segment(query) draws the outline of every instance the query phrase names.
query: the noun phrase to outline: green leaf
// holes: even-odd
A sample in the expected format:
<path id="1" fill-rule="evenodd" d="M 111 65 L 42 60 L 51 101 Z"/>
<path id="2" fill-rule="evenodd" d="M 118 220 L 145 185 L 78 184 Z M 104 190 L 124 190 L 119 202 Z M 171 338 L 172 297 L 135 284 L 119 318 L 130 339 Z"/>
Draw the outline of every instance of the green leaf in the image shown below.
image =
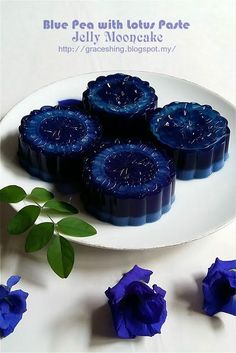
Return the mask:
<path id="1" fill-rule="evenodd" d="M 57 223 L 57 227 L 58 231 L 67 235 L 73 236 L 84 237 L 95 235 L 97 233 L 95 228 L 86 222 L 76 217 L 66 217 L 61 220 Z"/>
<path id="2" fill-rule="evenodd" d="M 71 271 L 73 267 L 74 261 L 74 250 L 69 241 L 64 238 L 65 237 L 59 236 L 53 236 L 52 240 L 49 245 L 47 254 L 48 262 L 52 269 L 56 274 L 62 278 L 67 278 Z"/>
<path id="3" fill-rule="evenodd" d="M 5 187 L 0 190 L 0 200 L 1 202 L 12 203 L 16 203 L 22 201 L 27 195 L 25 191 L 20 187 L 16 185 L 10 185 L 6 187 Z"/>
<path id="4" fill-rule="evenodd" d="M 8 232 L 11 234 L 18 234 L 22 233 L 32 226 L 35 222 L 39 215 L 40 211 L 40 207 L 34 205 L 30 205 L 21 209 L 10 221 L 8 225 Z"/>
<path id="5" fill-rule="evenodd" d="M 39 187 L 37 187 L 32 190 L 30 196 L 29 194 L 29 198 L 37 202 L 45 202 L 52 199 L 54 197 L 53 193 L 49 192 L 47 189 Z"/>
<path id="6" fill-rule="evenodd" d="M 74 206 L 73 206 L 68 203 L 62 201 L 58 201 L 54 199 L 46 202 L 43 207 L 48 209 L 62 213 L 74 214 L 79 212 L 78 211 Z"/>
<path id="7" fill-rule="evenodd" d="M 48 243 L 52 236 L 54 232 L 54 224 L 50 222 L 44 222 L 46 223 L 41 223 L 33 226 L 30 231 L 26 239 L 25 247 L 25 251 L 28 252 L 33 252 L 39 250 L 45 246 Z"/>

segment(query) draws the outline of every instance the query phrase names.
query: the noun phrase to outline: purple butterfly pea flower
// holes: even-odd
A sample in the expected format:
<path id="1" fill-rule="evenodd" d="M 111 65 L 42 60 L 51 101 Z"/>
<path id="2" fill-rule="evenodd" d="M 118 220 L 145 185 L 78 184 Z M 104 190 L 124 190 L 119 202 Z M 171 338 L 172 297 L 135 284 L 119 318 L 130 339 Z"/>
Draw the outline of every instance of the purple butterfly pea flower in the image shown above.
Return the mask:
<path id="1" fill-rule="evenodd" d="M 21 276 L 11 276 L 8 280 L 6 285 L 0 285 L 0 337 L 5 337 L 12 333 L 17 325 L 20 321 L 22 319 L 23 313 L 27 310 L 26 305 L 26 300 L 29 294 L 21 290 L 10 291 L 12 287 L 19 282 Z"/>
<path id="2" fill-rule="evenodd" d="M 236 316 L 236 260 L 228 261 L 223 261 L 217 258 L 208 270 L 207 276 L 203 279 L 202 286 L 204 298 L 203 309 L 205 313 L 211 316 L 221 311 L 222 312 L 228 313 Z"/>
<path id="3" fill-rule="evenodd" d="M 129 272 L 125 273 L 119 282 L 113 287 L 107 289 L 105 293 L 108 298 L 108 302 L 110 306 L 113 318 L 115 329 L 118 337 L 123 338 L 134 338 L 137 336 L 152 336 L 157 333 L 161 333 L 161 328 L 167 317 L 166 304 L 164 297 L 166 293 L 163 289 L 154 284 L 152 289 L 145 283 L 148 283 L 153 272 L 135 265 Z"/>

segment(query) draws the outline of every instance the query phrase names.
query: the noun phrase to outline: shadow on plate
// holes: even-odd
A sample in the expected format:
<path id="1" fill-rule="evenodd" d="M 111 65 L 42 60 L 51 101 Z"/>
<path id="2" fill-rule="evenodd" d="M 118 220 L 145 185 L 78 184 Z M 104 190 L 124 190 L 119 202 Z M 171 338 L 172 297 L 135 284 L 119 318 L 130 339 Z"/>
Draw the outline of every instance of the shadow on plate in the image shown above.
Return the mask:
<path id="1" fill-rule="evenodd" d="M 14 168 L 14 171 L 17 176 L 26 176 L 26 173 L 22 167 L 20 166 L 17 155 L 18 143 L 18 133 L 16 132 L 13 134 L 11 134 L 1 140 L 1 161 L 6 167 L 10 169 Z"/>
<path id="2" fill-rule="evenodd" d="M 5 158 L 6 160 L 13 159 L 17 160 L 17 156 L 18 138 L 18 133 L 16 132 L 13 134 L 7 135 L 6 137 L 1 140 L 1 152 Z"/>

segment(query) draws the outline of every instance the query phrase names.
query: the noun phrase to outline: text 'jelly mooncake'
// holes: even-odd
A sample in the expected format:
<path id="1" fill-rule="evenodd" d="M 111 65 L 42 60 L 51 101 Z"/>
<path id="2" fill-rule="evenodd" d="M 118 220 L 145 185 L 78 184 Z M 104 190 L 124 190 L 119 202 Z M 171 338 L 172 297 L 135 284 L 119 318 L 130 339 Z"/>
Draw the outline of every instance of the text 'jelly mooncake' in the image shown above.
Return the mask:
<path id="1" fill-rule="evenodd" d="M 223 167 L 224 163 L 228 156 L 228 149 L 230 132 L 227 120 L 223 117 L 209 105 L 201 105 L 197 103 L 177 102 L 173 102 L 157 110 L 150 121 L 150 128 L 155 139 L 166 151 L 176 164 L 177 174 L 177 178 L 185 180 L 196 178 L 204 178 L 208 176 L 213 172 L 217 171 Z"/>
<path id="2" fill-rule="evenodd" d="M 161 152 L 151 145 L 147 145 L 140 142 L 130 140 L 126 141 L 117 139 L 112 142 L 107 142 L 100 146 L 95 154 L 86 159 L 83 170 L 82 179 L 83 184 L 82 191 L 82 198 L 86 209 L 98 218 L 103 221 L 122 226 L 131 225 L 140 225 L 158 220 L 162 214 L 169 210 L 174 199 L 175 179 L 175 169 L 172 161 Z"/>
<path id="3" fill-rule="evenodd" d="M 32 175 L 47 181 L 60 181 L 76 179 L 81 173 L 81 169 L 82 157 L 94 147 L 101 137 L 101 126 L 95 119 L 91 119 L 87 114 L 82 111 L 56 106 L 57 107 L 45 106 L 40 109 L 32 111 L 30 114 L 22 118 L 19 130 L 19 143 L 18 154 L 20 162 L 25 169 Z"/>

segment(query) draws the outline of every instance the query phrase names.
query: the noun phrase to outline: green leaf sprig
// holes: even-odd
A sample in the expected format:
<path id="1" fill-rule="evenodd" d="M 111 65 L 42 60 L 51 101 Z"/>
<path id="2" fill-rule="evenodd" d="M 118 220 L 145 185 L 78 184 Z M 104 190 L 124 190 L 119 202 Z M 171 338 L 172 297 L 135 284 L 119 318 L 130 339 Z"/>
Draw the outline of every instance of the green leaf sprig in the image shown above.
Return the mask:
<path id="1" fill-rule="evenodd" d="M 97 234 L 96 229 L 91 225 L 76 216 L 71 216 L 78 213 L 78 209 L 66 202 L 60 201 L 55 198 L 54 194 L 44 188 L 36 187 L 28 194 L 20 187 L 16 185 L 10 185 L 0 189 L 0 202 L 9 203 L 17 203 L 25 200 L 33 202 L 33 204 L 25 206 L 18 211 L 9 222 L 7 227 L 9 234 L 16 235 L 28 231 L 25 244 L 25 251 L 28 253 L 37 251 L 47 246 L 47 260 L 53 271 L 62 278 L 67 278 L 73 268 L 74 262 L 74 250 L 71 244 L 62 234 L 77 237 L 87 237 Z M 50 221 L 35 224 L 40 214 L 46 214 Z M 57 222 L 53 222 L 52 213 L 68 215 Z"/>

